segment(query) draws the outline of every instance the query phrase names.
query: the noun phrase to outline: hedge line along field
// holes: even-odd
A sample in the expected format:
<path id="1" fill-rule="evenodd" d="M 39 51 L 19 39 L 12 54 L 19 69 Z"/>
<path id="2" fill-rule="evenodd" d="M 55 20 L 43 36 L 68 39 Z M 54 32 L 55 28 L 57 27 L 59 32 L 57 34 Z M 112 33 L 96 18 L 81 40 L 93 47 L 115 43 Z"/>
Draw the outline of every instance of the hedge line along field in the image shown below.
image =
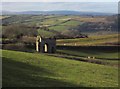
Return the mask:
<path id="1" fill-rule="evenodd" d="M 111 34 L 107 35 L 100 35 L 94 36 L 92 35 L 87 38 L 83 38 L 69 39 L 63 39 L 57 40 L 57 45 L 61 45 L 74 46 L 96 46 L 99 45 L 97 46 L 102 45 L 107 45 L 105 46 L 109 45 L 107 46 L 112 45 L 118 45 L 119 43 L 119 42 L 118 38 L 119 34 Z"/>
<path id="2" fill-rule="evenodd" d="M 18 87 L 59 87 L 61 86 L 68 87 L 66 86 L 77 87 L 118 87 L 118 68 L 109 66 L 95 64 L 84 62 L 72 60 L 67 60 L 69 59 L 55 57 L 49 56 L 46 54 L 30 53 L 15 51 L 6 50 L 2 50 L 2 54 L 3 54 L 2 58 L 3 72 L 3 87 L 13 87 L 11 86 Z"/>
<path id="3" fill-rule="evenodd" d="M 85 61 L 85 60 L 89 62 L 96 62 L 102 64 L 114 66 L 117 66 L 118 68 L 119 64 L 118 65 L 119 58 L 119 54 L 120 56 L 119 49 L 120 47 L 118 46 L 57 46 L 57 54 L 58 52 L 59 56 L 61 56 L 65 58 L 66 57 L 71 59 L 75 59 L 79 61 L 79 60 L 81 61 Z M 58 55 L 54 55 L 57 56 L 58 56 Z"/>
<path id="4" fill-rule="evenodd" d="M 118 55 L 120 54 L 119 51 L 120 46 L 119 48 L 119 46 L 57 46 L 58 52 L 62 52 L 70 55 L 81 56 L 81 57 L 94 56 L 97 58 L 106 59 L 119 59 Z"/>

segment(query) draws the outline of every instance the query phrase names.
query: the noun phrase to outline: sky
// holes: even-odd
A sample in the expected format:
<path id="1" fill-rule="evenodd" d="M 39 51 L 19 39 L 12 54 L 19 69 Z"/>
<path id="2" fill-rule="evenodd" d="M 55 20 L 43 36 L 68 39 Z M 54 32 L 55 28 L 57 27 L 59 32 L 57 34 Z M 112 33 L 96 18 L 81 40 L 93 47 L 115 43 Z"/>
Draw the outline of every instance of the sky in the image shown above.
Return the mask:
<path id="1" fill-rule="evenodd" d="M 53 11 L 64 10 L 77 11 L 92 12 L 96 12 L 111 13 L 117 13 L 118 11 L 118 4 L 117 0 L 113 2 L 113 0 L 109 0 L 110 1 L 108 2 L 75 2 L 76 1 L 74 0 L 74 2 L 52 2 L 54 0 L 37 0 L 41 2 L 6 2 L 7 0 L 6 1 L 4 0 L 4 2 L 2 2 L 2 8 L 0 8 L 4 11 L 18 11 L 16 12 L 25 11 Z M 104 1 L 108 1 L 108 0 L 104 0 Z M 64 0 L 60 0 L 62 1 Z M 82 0 L 78 0 L 80 1 Z"/>
<path id="2" fill-rule="evenodd" d="M 118 2 L 120 0 L 0 0 L 3 2 Z"/>

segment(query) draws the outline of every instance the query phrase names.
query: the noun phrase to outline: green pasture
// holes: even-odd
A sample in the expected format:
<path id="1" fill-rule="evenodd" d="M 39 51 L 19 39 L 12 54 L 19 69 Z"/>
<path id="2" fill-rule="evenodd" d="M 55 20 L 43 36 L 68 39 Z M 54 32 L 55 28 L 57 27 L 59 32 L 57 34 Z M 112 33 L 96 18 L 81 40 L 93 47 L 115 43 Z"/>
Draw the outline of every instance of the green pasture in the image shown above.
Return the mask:
<path id="1" fill-rule="evenodd" d="M 58 46 L 57 51 L 58 53 L 64 56 L 64 55 L 70 57 L 70 56 L 74 58 L 81 58 L 83 59 L 100 61 L 103 63 L 107 63 L 109 65 L 119 66 L 118 65 L 119 56 L 120 54 L 118 50 L 120 48 L 116 46 L 79 46 L 81 47 L 77 46 L 79 47 L 75 46 Z M 88 58 L 89 56 L 90 58 L 90 59 Z M 94 60 L 93 58 L 94 56 Z"/>
<path id="2" fill-rule="evenodd" d="M 90 36 L 87 38 L 83 38 L 69 39 L 63 39 L 57 40 L 57 45 L 62 45 L 75 46 L 90 46 L 103 45 L 113 45 L 119 43 L 118 36 L 118 34 L 114 34 L 110 35 L 104 35 L 94 36 Z"/>
<path id="3" fill-rule="evenodd" d="M 34 53 L 30 53 L 15 51 L 6 50 L 2 50 L 2 56 L 3 80 L 3 87 L 61 87 L 59 86 L 68 87 L 68 86 L 75 87 L 118 87 L 118 68 L 116 67 L 101 65 L 84 62 L 77 61 L 73 60 L 67 60 L 69 59 L 55 57 L 49 56 L 46 54 Z"/>
<path id="4" fill-rule="evenodd" d="M 59 25 L 71 26 L 77 26 L 81 24 L 83 24 L 79 21 L 72 20 L 68 21 L 64 23 L 63 23 Z"/>
<path id="5" fill-rule="evenodd" d="M 40 29 L 38 29 L 38 35 L 41 35 L 43 37 L 53 37 L 55 34 L 53 32 L 47 31 Z"/>
<path id="6" fill-rule="evenodd" d="M 53 30 L 60 32 L 61 32 L 65 31 L 69 29 L 69 27 L 65 26 L 53 26 L 48 29 Z"/>
<path id="7" fill-rule="evenodd" d="M 63 21 L 60 20 L 56 18 L 52 18 L 50 19 L 46 19 L 41 23 L 44 25 L 58 25 L 62 23 Z"/>

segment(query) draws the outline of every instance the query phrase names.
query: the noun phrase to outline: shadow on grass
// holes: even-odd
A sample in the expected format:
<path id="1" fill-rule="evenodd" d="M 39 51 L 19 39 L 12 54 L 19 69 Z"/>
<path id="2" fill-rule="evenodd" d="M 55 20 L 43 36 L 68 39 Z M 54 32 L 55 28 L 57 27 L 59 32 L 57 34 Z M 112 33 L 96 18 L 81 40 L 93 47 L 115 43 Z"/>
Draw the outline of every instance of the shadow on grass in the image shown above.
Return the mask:
<path id="1" fill-rule="evenodd" d="M 79 53 L 80 52 L 87 54 L 93 55 L 91 54 L 96 55 L 101 55 L 102 52 L 102 54 L 107 53 L 118 53 L 120 49 L 120 46 L 57 46 L 57 49 L 60 50 L 64 50 L 75 51 Z M 87 57 L 85 56 L 76 54 L 72 54 L 63 52 L 59 52 L 59 51 L 56 53 L 70 55 L 70 56 L 83 57 Z M 107 60 L 119 60 L 119 58 L 106 58 L 108 57 L 104 58 L 98 57 L 96 58 Z"/>
<path id="2" fill-rule="evenodd" d="M 2 59 L 3 59 L 2 63 L 3 73 L 3 87 L 74 87 L 78 86 L 67 82 L 61 81 L 62 80 L 51 78 L 54 77 L 56 76 L 54 73 L 52 73 L 49 71 L 39 66 L 34 66 L 29 64 L 16 61 L 15 60 L 3 57 Z M 60 75 L 57 75 L 57 77 L 58 76 Z"/>
<path id="3" fill-rule="evenodd" d="M 57 46 L 57 49 L 68 49 L 73 50 L 84 51 L 82 52 L 86 51 L 85 52 L 89 50 L 91 50 L 91 52 L 97 51 L 96 52 L 98 51 L 101 52 L 111 52 L 109 53 L 114 52 L 118 52 L 120 50 L 120 46 Z"/>

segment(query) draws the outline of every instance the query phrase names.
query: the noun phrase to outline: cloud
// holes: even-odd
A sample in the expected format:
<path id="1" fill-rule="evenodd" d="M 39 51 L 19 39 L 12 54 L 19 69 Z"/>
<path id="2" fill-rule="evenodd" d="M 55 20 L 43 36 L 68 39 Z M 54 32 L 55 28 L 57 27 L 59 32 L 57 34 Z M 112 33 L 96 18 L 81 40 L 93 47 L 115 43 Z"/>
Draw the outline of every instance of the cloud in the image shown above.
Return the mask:
<path id="1" fill-rule="evenodd" d="M 118 10 L 117 11 L 118 7 L 118 4 L 114 2 L 98 2 L 100 3 L 96 2 L 78 2 L 80 3 L 76 2 L 3 2 L 2 7 L 3 5 L 3 10 L 10 11 L 44 11 L 48 10 L 46 11 L 61 10 L 67 10 L 82 11 L 87 11 L 92 12 L 90 11 L 99 12 L 107 12 L 112 13 L 112 12 L 116 13 Z"/>
<path id="2" fill-rule="evenodd" d="M 118 2 L 120 0 L 1 0 L 4 2 Z"/>

